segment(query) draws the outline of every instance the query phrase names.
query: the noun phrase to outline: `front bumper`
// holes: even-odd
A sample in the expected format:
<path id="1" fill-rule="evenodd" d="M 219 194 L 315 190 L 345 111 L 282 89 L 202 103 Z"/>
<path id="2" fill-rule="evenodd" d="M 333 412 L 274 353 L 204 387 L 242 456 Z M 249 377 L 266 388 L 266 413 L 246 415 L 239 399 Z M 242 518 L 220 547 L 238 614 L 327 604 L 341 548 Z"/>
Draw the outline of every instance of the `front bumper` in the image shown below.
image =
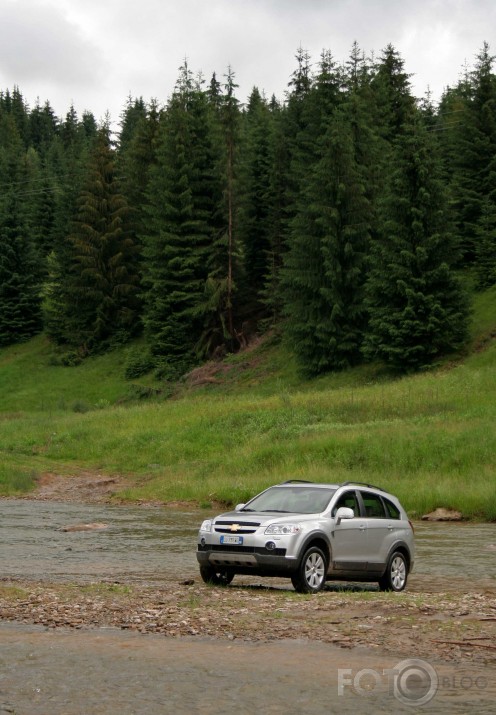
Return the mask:
<path id="1" fill-rule="evenodd" d="M 291 572 L 295 570 L 297 563 L 295 557 L 287 557 L 285 548 L 277 548 L 269 550 L 264 547 L 238 546 L 204 543 L 204 545 L 198 543 L 197 558 L 200 565 L 209 565 L 220 568 L 226 568 L 239 572 L 259 574 L 266 573 L 278 574 Z"/>

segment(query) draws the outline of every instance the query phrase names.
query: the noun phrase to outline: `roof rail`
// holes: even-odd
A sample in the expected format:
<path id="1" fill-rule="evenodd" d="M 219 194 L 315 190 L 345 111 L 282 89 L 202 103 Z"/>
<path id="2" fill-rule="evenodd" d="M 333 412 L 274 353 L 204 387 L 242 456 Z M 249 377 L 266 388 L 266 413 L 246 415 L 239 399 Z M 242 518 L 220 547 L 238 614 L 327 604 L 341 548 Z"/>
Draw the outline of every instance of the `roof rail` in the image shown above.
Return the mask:
<path id="1" fill-rule="evenodd" d="M 301 483 L 309 484 L 313 484 L 313 482 L 307 480 L 295 479 L 290 479 L 292 480 L 287 480 L 282 483 L 282 484 Z"/>
<path id="2" fill-rule="evenodd" d="M 380 490 L 381 491 L 386 491 L 380 487 L 376 485 L 361 482 L 357 481 L 347 481 L 342 483 L 341 482 L 340 486 L 346 486 L 350 485 L 363 486 Z"/>

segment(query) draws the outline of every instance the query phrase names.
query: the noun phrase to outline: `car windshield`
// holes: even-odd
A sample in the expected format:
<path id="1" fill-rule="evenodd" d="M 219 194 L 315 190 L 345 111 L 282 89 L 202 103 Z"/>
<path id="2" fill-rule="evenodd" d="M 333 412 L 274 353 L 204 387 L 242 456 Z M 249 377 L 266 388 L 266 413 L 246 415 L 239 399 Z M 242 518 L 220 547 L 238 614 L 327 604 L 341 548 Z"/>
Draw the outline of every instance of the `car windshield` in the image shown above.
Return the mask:
<path id="1" fill-rule="evenodd" d="M 243 507 L 242 511 L 247 511 L 289 513 L 319 513 L 325 510 L 331 498 L 335 492 L 335 489 L 324 487 L 315 487 L 293 486 L 288 485 L 269 488 L 268 490 L 255 497 Z"/>

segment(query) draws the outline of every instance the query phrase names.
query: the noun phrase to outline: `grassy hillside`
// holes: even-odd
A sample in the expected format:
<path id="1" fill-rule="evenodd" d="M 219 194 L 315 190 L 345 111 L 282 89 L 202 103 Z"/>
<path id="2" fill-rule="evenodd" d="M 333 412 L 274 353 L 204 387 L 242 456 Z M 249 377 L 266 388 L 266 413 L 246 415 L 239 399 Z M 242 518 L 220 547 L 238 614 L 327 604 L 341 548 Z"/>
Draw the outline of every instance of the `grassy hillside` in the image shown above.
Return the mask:
<path id="1" fill-rule="evenodd" d="M 476 297 L 471 352 L 424 374 L 396 379 L 368 366 L 307 382 L 299 379 L 290 353 L 274 341 L 266 341 L 221 363 L 206 366 L 176 386 L 164 385 L 150 377 L 130 382 L 123 377 L 129 348 L 88 360 L 76 367 L 55 366 L 50 346 L 43 337 L 0 351 L 0 493 L 11 494 L 31 490 L 38 476 L 48 471 L 70 476 L 82 469 L 127 476 L 129 487 L 119 495 L 128 499 L 191 500 L 205 505 L 214 500 L 235 504 L 271 483 L 288 478 L 369 481 L 394 491 L 414 516 L 441 505 L 459 509 L 468 517 L 496 520 L 496 287 Z"/>

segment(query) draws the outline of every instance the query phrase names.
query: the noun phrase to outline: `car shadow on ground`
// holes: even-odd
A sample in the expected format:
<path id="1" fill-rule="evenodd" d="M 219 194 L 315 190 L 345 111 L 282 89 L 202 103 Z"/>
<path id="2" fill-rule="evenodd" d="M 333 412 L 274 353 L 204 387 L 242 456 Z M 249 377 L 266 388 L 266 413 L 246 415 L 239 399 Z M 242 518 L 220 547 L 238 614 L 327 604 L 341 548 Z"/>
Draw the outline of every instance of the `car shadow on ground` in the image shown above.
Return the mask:
<path id="1" fill-rule="evenodd" d="M 233 583 L 226 588 L 243 591 L 274 592 L 287 591 L 291 593 L 296 593 L 291 585 L 285 582 L 268 584 L 256 583 Z M 346 593 L 351 593 L 380 592 L 378 585 L 371 583 L 334 583 L 326 583 L 323 592 Z"/>

